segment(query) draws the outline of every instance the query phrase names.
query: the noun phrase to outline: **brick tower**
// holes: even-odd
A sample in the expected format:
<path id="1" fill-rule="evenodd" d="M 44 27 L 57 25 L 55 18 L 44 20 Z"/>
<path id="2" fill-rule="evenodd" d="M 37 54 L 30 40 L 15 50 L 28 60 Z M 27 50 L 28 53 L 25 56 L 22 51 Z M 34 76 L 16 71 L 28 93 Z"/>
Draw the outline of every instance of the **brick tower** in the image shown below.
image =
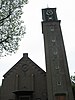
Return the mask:
<path id="1" fill-rule="evenodd" d="M 46 63 L 47 79 L 47 88 L 48 96 L 48 100 L 73 100 L 73 96 L 72 91 L 70 78 L 69 73 L 67 61 L 65 50 L 62 34 L 60 24 L 60 20 L 57 19 L 56 8 L 45 8 L 47 9 L 42 9 L 42 20 L 43 18 L 42 25 L 42 31 L 44 38 L 45 55 Z"/>

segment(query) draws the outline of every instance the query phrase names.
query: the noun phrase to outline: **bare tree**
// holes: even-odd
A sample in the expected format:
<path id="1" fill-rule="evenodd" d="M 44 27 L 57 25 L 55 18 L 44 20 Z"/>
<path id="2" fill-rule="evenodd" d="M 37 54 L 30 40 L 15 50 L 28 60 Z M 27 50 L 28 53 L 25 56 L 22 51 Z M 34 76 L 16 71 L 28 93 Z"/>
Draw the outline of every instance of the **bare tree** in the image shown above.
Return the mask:
<path id="1" fill-rule="evenodd" d="M 23 24 L 22 25 L 23 21 L 21 19 L 21 15 L 23 14 L 22 9 L 23 6 L 25 6 L 23 5 L 27 3 L 27 0 L 0 0 L 0 57 L 5 55 L 10 54 L 13 52 L 15 52 L 18 48 L 19 44 L 18 43 L 21 39 L 25 33 L 25 28 Z"/>

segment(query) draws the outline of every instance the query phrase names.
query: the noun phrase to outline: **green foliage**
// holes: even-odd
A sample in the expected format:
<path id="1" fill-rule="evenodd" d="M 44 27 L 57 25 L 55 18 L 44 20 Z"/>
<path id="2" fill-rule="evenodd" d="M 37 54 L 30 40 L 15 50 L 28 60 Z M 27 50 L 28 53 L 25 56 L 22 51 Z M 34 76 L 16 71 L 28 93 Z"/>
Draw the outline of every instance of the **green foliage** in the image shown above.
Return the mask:
<path id="1" fill-rule="evenodd" d="M 73 75 L 72 74 L 71 79 L 75 84 L 75 75 Z M 74 73 L 75 73 L 75 72 L 74 71 Z"/>
<path id="2" fill-rule="evenodd" d="M 72 87 L 74 98 L 74 100 L 75 100 L 75 75 L 72 75 L 71 78 L 72 83 Z"/>
<path id="3" fill-rule="evenodd" d="M 19 45 L 18 43 L 24 35 L 25 33 L 25 28 L 23 24 L 23 20 L 22 22 L 21 17 L 22 13 L 23 15 L 22 8 L 24 5 L 25 4 L 27 3 L 27 0 L 1 0 L 0 3 L 0 57 L 3 56 L 8 55 L 6 54 L 11 54 L 11 53 L 16 51 L 17 50 Z"/>

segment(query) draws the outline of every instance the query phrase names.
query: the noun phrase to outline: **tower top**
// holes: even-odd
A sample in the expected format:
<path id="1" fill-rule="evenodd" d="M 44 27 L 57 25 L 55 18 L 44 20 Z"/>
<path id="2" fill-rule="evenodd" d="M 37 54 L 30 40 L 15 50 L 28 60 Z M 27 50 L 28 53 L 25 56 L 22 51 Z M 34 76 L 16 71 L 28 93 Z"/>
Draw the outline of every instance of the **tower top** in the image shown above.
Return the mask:
<path id="1" fill-rule="evenodd" d="M 57 19 L 56 8 L 44 8 L 46 9 L 42 9 L 42 17 L 43 21 L 57 21 Z"/>

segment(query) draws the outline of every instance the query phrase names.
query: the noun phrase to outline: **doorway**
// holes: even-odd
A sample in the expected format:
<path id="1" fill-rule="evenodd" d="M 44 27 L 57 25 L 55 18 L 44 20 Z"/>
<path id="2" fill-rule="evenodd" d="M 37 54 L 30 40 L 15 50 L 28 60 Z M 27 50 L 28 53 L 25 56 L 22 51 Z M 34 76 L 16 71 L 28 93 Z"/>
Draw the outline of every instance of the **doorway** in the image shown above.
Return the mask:
<path id="1" fill-rule="evenodd" d="M 31 100 L 30 96 L 19 96 L 19 100 Z"/>
<path id="2" fill-rule="evenodd" d="M 55 96 L 55 100 L 66 100 L 66 94 L 56 94 Z"/>
<path id="3" fill-rule="evenodd" d="M 15 95 L 15 100 L 32 100 L 33 98 L 33 91 L 16 91 L 12 93 L 16 94 Z"/>

